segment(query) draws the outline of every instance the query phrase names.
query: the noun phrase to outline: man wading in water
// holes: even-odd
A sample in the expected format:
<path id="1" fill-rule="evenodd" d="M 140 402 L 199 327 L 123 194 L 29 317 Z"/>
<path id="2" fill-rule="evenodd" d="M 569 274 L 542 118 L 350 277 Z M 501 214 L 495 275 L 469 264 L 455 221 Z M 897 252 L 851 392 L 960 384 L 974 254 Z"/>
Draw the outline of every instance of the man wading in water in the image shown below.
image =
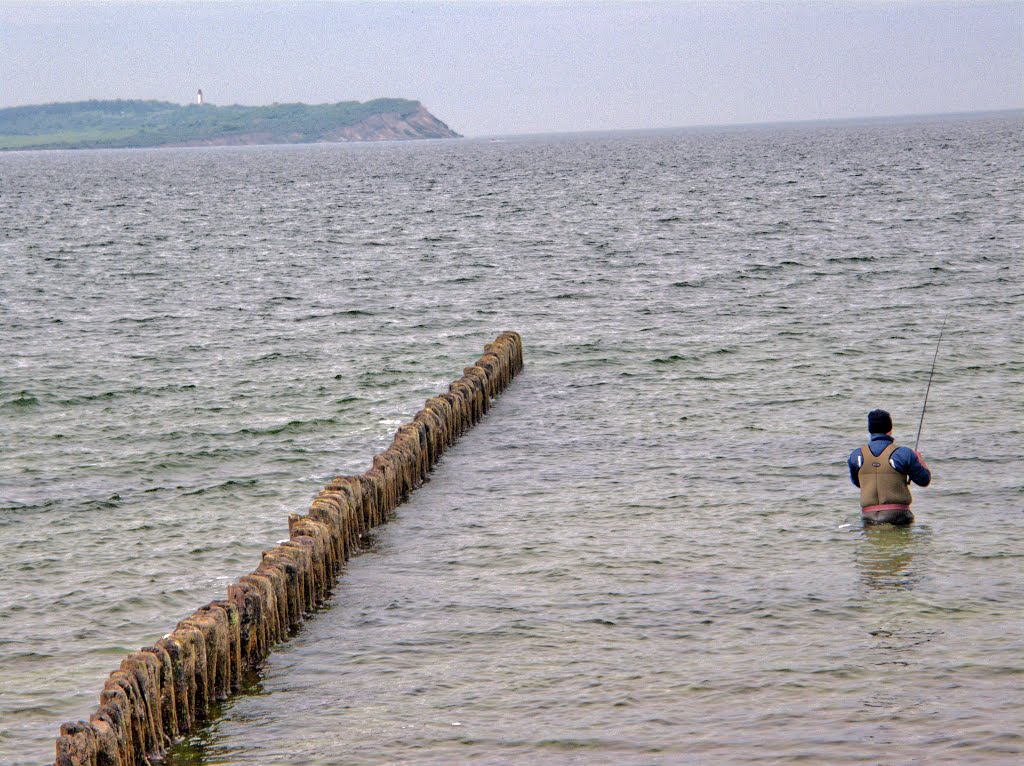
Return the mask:
<path id="1" fill-rule="evenodd" d="M 917 451 L 903 446 L 897 447 L 891 434 L 893 426 L 890 414 L 879 408 L 868 413 L 869 444 L 853 451 L 848 460 L 851 482 L 861 490 L 862 517 L 865 524 L 891 523 L 897 525 L 908 525 L 915 519 L 911 511 L 912 496 L 909 487 L 910 480 L 922 487 L 927 486 L 931 479 L 930 471 Z"/>

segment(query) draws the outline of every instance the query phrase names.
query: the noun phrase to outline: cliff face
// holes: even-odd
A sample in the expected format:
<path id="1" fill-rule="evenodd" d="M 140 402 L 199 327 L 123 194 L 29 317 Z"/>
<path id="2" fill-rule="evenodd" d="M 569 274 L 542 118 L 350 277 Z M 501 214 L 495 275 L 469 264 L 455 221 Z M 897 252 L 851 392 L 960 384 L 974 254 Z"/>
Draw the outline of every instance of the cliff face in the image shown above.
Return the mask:
<path id="1" fill-rule="evenodd" d="M 165 102 L 147 101 L 95 101 L 0 109 L 0 149 L 40 149 L 242 145 L 456 138 L 461 136 L 426 110 L 420 102 L 401 99 L 379 99 L 369 102 L 343 102 L 317 105 L 295 104 L 276 104 L 258 107 L 198 105 L 181 106 Z"/>
<path id="2" fill-rule="evenodd" d="M 383 112 L 371 115 L 353 125 L 328 131 L 322 137 L 321 141 L 372 141 L 451 138 L 462 137 L 428 111 L 420 104 L 417 110 L 409 114 L 402 114 L 398 112 Z"/>

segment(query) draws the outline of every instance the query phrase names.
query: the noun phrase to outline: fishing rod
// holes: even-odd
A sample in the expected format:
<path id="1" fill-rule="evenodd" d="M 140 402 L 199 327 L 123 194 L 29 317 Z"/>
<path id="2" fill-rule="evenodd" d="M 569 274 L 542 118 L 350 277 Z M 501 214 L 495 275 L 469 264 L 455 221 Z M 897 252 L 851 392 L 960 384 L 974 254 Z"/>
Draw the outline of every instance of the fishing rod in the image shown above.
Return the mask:
<path id="1" fill-rule="evenodd" d="M 929 394 L 932 381 L 934 375 L 939 348 L 943 335 L 946 322 L 948 315 L 943 320 L 942 326 L 940 330 L 940 334 L 937 342 L 927 386 L 919 426 L 915 443 L 915 453 L 918 449 L 921 432 Z"/>

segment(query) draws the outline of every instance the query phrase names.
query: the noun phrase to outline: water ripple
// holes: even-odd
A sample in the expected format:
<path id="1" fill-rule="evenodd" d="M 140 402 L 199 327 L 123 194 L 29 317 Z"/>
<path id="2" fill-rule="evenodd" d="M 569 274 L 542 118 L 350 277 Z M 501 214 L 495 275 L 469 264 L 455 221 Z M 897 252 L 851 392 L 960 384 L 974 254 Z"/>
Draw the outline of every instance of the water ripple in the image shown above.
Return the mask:
<path id="1" fill-rule="evenodd" d="M 273 655 L 249 689 L 171 757 L 170 764 L 445 764 L 861 763 L 1004 764 L 1020 758 L 1019 588 L 1014 577 L 1024 544 L 1019 386 L 1024 308 L 1021 119 L 1009 118 L 389 145 L 23 153 L 0 155 L 0 345 L 6 356 L 0 375 L 0 763 L 44 763 L 60 722 L 84 717 L 122 654 L 153 640 L 252 566 L 331 475 L 364 470 L 392 433 L 505 328 L 524 334 L 528 368 L 340 579 L 334 601 Z M 913 438 L 939 323 L 949 315 L 921 444 L 936 473 L 934 486 L 919 492 L 912 529 L 861 529 L 844 458 L 862 439 L 864 413 L 877 405 L 893 411 L 899 440 Z"/>

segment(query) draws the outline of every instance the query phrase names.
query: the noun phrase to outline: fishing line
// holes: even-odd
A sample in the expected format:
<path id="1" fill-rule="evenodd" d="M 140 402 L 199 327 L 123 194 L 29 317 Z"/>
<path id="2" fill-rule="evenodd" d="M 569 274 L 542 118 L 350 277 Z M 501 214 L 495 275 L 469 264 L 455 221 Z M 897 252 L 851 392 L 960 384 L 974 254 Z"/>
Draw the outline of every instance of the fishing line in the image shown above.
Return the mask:
<path id="1" fill-rule="evenodd" d="M 915 443 L 915 450 L 917 452 L 926 409 L 932 381 L 934 375 L 939 348 L 943 335 L 945 326 L 948 316 L 947 314 L 943 321 L 933 358 L 933 361 L 926 390 L 917 436 Z"/>

